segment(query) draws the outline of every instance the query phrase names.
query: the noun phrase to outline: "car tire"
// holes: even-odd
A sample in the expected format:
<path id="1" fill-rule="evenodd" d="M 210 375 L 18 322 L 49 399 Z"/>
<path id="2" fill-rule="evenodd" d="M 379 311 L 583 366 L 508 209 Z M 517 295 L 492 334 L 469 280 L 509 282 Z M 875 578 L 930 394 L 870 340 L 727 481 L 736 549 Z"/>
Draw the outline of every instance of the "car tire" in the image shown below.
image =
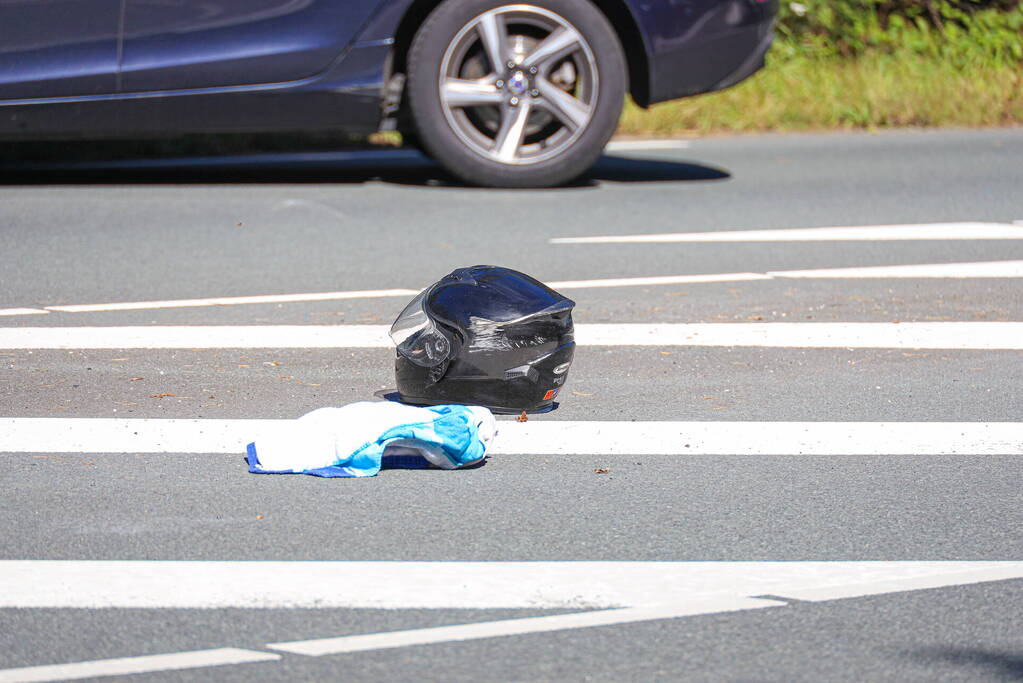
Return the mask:
<path id="1" fill-rule="evenodd" d="M 616 127 L 627 87 L 625 58 L 619 39 L 601 10 L 586 0 L 535 0 L 528 5 L 489 0 L 445 0 L 431 13 L 415 35 L 408 56 L 407 99 L 420 147 L 455 176 L 470 184 L 503 187 L 539 187 L 563 184 L 584 173 L 597 160 Z"/>

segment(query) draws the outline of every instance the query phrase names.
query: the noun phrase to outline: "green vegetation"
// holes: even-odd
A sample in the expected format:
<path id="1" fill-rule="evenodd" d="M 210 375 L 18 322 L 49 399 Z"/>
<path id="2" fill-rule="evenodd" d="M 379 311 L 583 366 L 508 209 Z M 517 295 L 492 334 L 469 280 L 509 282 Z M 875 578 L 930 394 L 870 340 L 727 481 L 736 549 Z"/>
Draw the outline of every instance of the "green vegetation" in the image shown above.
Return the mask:
<path id="1" fill-rule="evenodd" d="M 733 89 L 655 106 L 646 112 L 629 102 L 619 127 L 620 135 L 679 135 L 721 132 L 883 128 L 905 126 L 998 126 L 1023 124 L 1023 2 L 1018 0 L 783 0 L 777 39 L 764 70 Z"/>

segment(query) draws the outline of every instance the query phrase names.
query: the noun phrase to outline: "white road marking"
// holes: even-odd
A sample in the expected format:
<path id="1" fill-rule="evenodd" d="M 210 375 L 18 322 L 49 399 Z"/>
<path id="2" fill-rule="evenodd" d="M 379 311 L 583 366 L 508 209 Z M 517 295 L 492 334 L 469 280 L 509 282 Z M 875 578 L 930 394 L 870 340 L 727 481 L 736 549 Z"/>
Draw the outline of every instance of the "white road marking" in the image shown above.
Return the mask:
<path id="1" fill-rule="evenodd" d="M 7 309 L 0 309 L 0 316 L 15 316 L 32 315 L 47 314 L 48 311 L 39 309 L 25 308 L 9 308 Z"/>
<path id="2" fill-rule="evenodd" d="M 603 279 L 553 282 L 546 284 L 555 289 L 577 289 L 678 284 L 692 284 L 722 282 L 734 282 L 791 278 L 824 279 L 919 278 L 963 279 L 972 278 L 1023 278 L 1023 260 L 995 261 L 858 267 L 849 268 L 808 269 L 755 273 L 747 272 Z"/>
<path id="3" fill-rule="evenodd" d="M 136 348 L 159 349 L 184 348 L 206 349 L 217 348 L 382 348 L 394 346 L 388 335 L 389 325 L 285 325 L 273 326 L 239 325 L 235 326 L 140 326 L 118 327 L 53 327 L 49 328 L 9 327 L 0 328 L 0 348 L 61 349 L 123 349 Z"/>
<path id="4" fill-rule="evenodd" d="M 778 600 L 725 594 L 708 597 L 679 588 L 678 579 L 684 584 L 689 577 L 674 577 L 670 569 L 653 590 L 668 590 L 658 600 L 645 606 L 524 619 L 495 621 L 444 627 L 267 644 L 267 648 L 310 656 L 319 656 L 418 645 L 647 621 L 780 606 L 787 604 Z M 845 585 L 835 578 L 819 583 L 786 584 L 781 582 L 741 591 L 809 601 L 820 601 L 1023 578 L 1023 562 L 989 563 L 883 563 L 830 563 L 835 565 L 850 564 L 873 564 L 877 566 L 862 569 L 862 574 Z M 727 577 L 729 565 L 759 565 L 746 571 L 771 573 L 772 565 L 797 565 L 822 565 L 827 563 L 708 563 L 690 563 L 714 574 L 723 570 Z M 910 565 L 955 565 L 931 575 Z M 908 569 L 903 576 L 884 576 L 893 569 L 898 571 Z M 685 594 L 677 599 L 669 599 L 668 594 Z M 575 577 L 586 576 L 587 568 Z M 674 563 L 651 563 L 666 565 Z"/>
<path id="5" fill-rule="evenodd" d="M 976 323 L 970 322 L 926 323 L 774 323 L 629 324 L 625 325 L 595 324 L 576 326 L 578 344 L 585 346 L 701 346 L 799 348 L 972 349 L 1002 349 L 1017 350 L 1023 348 L 1023 322 Z"/>
<path id="6" fill-rule="evenodd" d="M 1023 322 L 768 322 L 756 323 L 578 324 L 575 328 L 576 342 L 582 346 L 684 346 L 810 348 L 1013 350 L 1023 349 Z M 270 349 L 393 348 L 386 325 L 302 325 L 168 326 L 75 327 L 0 327 L 0 349 L 80 349 L 208 349 L 233 348 Z"/>
<path id="7" fill-rule="evenodd" d="M 664 606 L 771 595 L 806 600 L 824 600 L 1023 577 L 1022 561 L 678 562 L 602 562 L 580 561 L 530 562 L 273 561 L 144 561 L 4 560 L 0 564 L 0 608 L 150 609 L 297 608 L 405 609 L 596 609 Z"/>
<path id="8" fill-rule="evenodd" d="M 782 271 L 770 271 L 767 275 L 779 278 L 805 278 L 812 279 L 823 278 L 846 279 L 881 278 L 936 278 L 955 279 L 978 278 L 1023 278 L 1023 260 L 1008 261 L 972 262 L 843 268 L 817 269 Z"/>
<path id="9" fill-rule="evenodd" d="M 266 644 L 267 648 L 304 656 L 317 656 L 639 622 L 783 606 L 786 599 L 823 601 L 1023 578 L 1023 562 L 300 562 L 0 561 L 1 606 L 68 608 L 218 608 L 229 607 L 292 608 L 550 608 L 611 607 L 598 611 Z M 251 650 L 224 649 L 0 670 L 0 683 L 59 680 L 274 660 L 280 656 Z M 176 591 L 163 590 L 171 581 Z"/>
<path id="10" fill-rule="evenodd" d="M 71 680 L 107 676 L 113 676 L 208 667 L 280 660 L 282 655 L 235 648 L 218 648 L 206 650 L 100 660 L 63 664 L 25 667 L 0 670 L 0 683 L 32 683 L 46 681 Z"/>
<path id="11" fill-rule="evenodd" d="M 558 281 L 546 283 L 554 289 L 575 289 L 748 281 L 781 278 L 1016 278 L 1023 277 L 1023 261 L 1002 261 L 928 264 L 777 271 L 762 273 L 745 272 Z M 382 289 L 288 294 L 104 303 L 48 306 L 44 309 L 22 308 L 0 309 L 0 316 L 36 315 L 51 312 L 79 313 L 220 306 L 328 301 L 369 298 L 410 297 L 419 293 L 422 289 Z"/>
<path id="12" fill-rule="evenodd" d="M 456 562 L 48 561 L 0 560 L 0 607 L 35 608 L 389 608 L 393 609 L 454 608 L 612 608 L 578 613 L 266 644 L 267 648 L 300 655 L 317 656 L 639 622 L 787 605 L 786 599 L 822 601 L 1023 578 L 1023 562 L 876 562 Z M 0 683 L 61 680 L 278 660 L 281 655 L 242 649 L 219 649 L 0 670 Z"/>
<path id="13" fill-rule="evenodd" d="M 73 313 L 193 307 L 220 306 L 250 304 L 285 303 L 327 301 L 363 298 L 398 297 L 413 297 L 421 290 L 397 289 L 378 290 L 347 291 L 333 292 L 209 298 L 111 303 L 52 306 L 46 308 L 50 311 L 69 312 Z"/>
<path id="14" fill-rule="evenodd" d="M 547 282 L 548 286 L 557 289 L 577 289 L 750 281 L 780 278 L 852 279 L 869 278 L 1023 278 L 1023 260 L 974 262 L 795 270 L 760 273 L 746 272 L 593 279 Z M 79 313 L 261 304 L 272 304 L 415 296 L 422 289 L 381 289 L 249 296 L 84 304 L 50 306 L 45 309 L 20 308 L 0 309 L 0 316 L 32 315 L 50 312 Z"/>
<path id="15" fill-rule="evenodd" d="M 613 140 L 609 142 L 604 151 L 615 152 L 673 149 L 686 149 L 692 146 L 690 142 L 685 140 L 663 139 L 653 139 L 649 140 Z"/>
<path id="16" fill-rule="evenodd" d="M 936 422 L 587 422 L 581 421 L 563 422 L 534 420 L 527 423 L 500 423 L 500 434 L 493 445 L 492 454 L 542 453 L 547 454 L 601 454 L 614 455 L 637 454 L 710 455 L 798 455 L 802 456 L 952 454 L 988 455 L 1003 454 L 1023 455 L 1023 423 Z"/>
<path id="17" fill-rule="evenodd" d="M 754 273 L 726 273 L 722 274 L 705 274 L 670 276 L 662 276 L 562 281 L 546 283 L 552 288 L 558 290 L 600 288 L 631 286 L 649 286 L 675 284 L 697 284 L 701 283 L 767 280 L 773 279 L 771 275 Z"/>
<path id="18" fill-rule="evenodd" d="M 594 611 L 580 613 L 464 624 L 449 626 L 267 644 L 268 648 L 306 656 L 319 656 L 449 642 L 501 637 L 640 622 L 771 607 L 783 607 L 786 603 L 774 600 L 725 596 L 710 600 L 691 600 L 684 603 Z"/>
<path id="19" fill-rule="evenodd" d="M 499 421 L 499 434 L 489 450 L 490 455 L 538 454 L 631 455 L 790 455 L 807 456 L 896 455 L 1023 455 L 1023 422 L 757 422 L 753 421 L 711 422 L 622 422 L 545 420 L 541 417 L 522 424 L 512 420 Z M 57 418 L 0 418 L 0 453 L 188 453 L 241 455 L 247 445 L 291 422 L 271 419 Z"/>
<path id="20" fill-rule="evenodd" d="M 1015 224 L 983 222 L 959 222 L 951 223 L 909 224 L 756 230 L 737 230 L 679 233 L 592 236 L 554 238 L 548 241 L 553 244 L 661 243 L 682 242 L 780 242 L 803 241 L 873 241 L 902 240 L 1008 240 L 1023 239 L 1023 231 Z"/>

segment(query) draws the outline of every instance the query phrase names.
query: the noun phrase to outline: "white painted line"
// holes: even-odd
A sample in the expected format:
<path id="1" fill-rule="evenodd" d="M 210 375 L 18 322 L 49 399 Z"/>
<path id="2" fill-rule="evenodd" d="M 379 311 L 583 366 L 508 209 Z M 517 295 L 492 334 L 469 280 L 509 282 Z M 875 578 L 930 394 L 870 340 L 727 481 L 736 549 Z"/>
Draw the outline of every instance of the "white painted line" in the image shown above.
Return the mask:
<path id="1" fill-rule="evenodd" d="M 330 301 L 363 298 L 400 297 L 413 297 L 421 290 L 397 289 L 376 290 L 348 291 L 274 295 L 169 300 L 54 306 L 47 307 L 48 311 L 71 312 L 92 312 L 214 306 Z"/>
<path id="2" fill-rule="evenodd" d="M 15 316 L 32 315 L 47 314 L 48 311 L 39 309 L 25 308 L 9 308 L 7 309 L 0 309 L 0 316 Z"/>
<path id="3" fill-rule="evenodd" d="M 558 608 L 604 607 L 599 611 L 267 644 L 268 648 L 299 655 L 316 656 L 638 622 L 782 606 L 785 599 L 821 601 L 1023 578 L 1023 561 L 957 562 L 310 562 L 48 561 L 0 560 L 0 607 L 287 608 Z M 0 683 L 59 680 L 276 660 L 281 656 L 252 650 L 224 649 L 0 670 Z"/>
<path id="4" fill-rule="evenodd" d="M 285 420 L 235 419 L 143 419 L 83 418 L 0 418 L 0 452 L 125 453 L 189 453 L 240 454 L 245 452 L 245 446 L 263 434 L 274 433 Z"/>
<path id="5" fill-rule="evenodd" d="M 785 602 L 763 599 L 725 596 L 710 600 L 693 600 L 678 604 L 605 610 L 562 615 L 483 622 L 431 628 L 268 644 L 267 648 L 308 656 L 320 656 L 457 641 L 461 641 L 622 624 L 752 609 L 786 606 Z"/>
<path id="6" fill-rule="evenodd" d="M 1023 260 L 1007 261 L 953 263 L 863 267 L 853 268 L 839 268 L 808 270 L 774 271 L 767 273 L 768 276 L 783 278 L 824 278 L 847 279 L 880 278 L 939 278 L 954 279 L 977 278 L 1023 278 Z"/>
<path id="7" fill-rule="evenodd" d="M 779 606 L 786 604 L 776 600 L 728 595 L 698 597 L 696 592 L 673 601 L 663 594 L 659 605 L 515 620 L 508 620 L 404 631 L 268 644 L 267 648 L 310 656 L 316 656 L 418 645 L 647 621 Z M 954 566 L 935 574 L 911 570 L 902 576 L 886 577 L 894 565 L 904 571 L 905 565 L 929 563 L 897 563 L 874 563 L 874 567 L 862 568 L 863 575 L 844 585 L 839 582 L 850 579 L 833 577 L 815 585 L 779 583 L 754 589 L 732 585 L 732 590 L 814 601 L 820 601 L 1021 578 L 1023 574 L 1023 562 L 977 563 L 1000 566 L 967 566 L 972 563 L 934 563 Z M 709 571 L 724 570 L 725 577 L 730 564 L 761 565 L 746 571 L 764 571 L 769 575 L 777 565 L 820 565 L 825 563 L 691 563 Z M 680 593 L 677 583 L 670 583 L 673 578 L 662 577 L 657 589 L 668 589 L 669 593 Z M 870 563 L 832 563 L 836 565 Z M 581 570 L 577 576 L 587 576 Z"/>
<path id="8" fill-rule="evenodd" d="M 749 455 L 840 456 L 859 455 L 1023 455 L 1023 422 L 654 422 L 557 421 L 537 417 L 524 424 L 511 420 L 499 421 L 499 434 L 489 450 L 490 455 L 538 454 L 635 455 Z M 0 453 L 169 453 L 242 454 L 247 444 L 290 423 L 285 420 L 263 420 L 67 418 L 0 418 Z"/>
<path id="9" fill-rule="evenodd" d="M 8 327 L 0 328 L 0 349 L 22 348 L 43 349 L 122 349 L 137 348 L 160 349 L 185 348 L 203 349 L 220 348 L 385 348 L 394 346 L 388 335 L 389 325 L 285 325 L 273 326 L 239 325 L 235 326 L 140 326 L 118 327 L 54 327 L 48 328 Z"/>
<path id="10" fill-rule="evenodd" d="M 1012 224 L 981 222 L 960 222 L 954 223 L 911 224 L 760 230 L 734 230 L 703 232 L 596 236 L 554 238 L 548 241 L 553 244 L 661 243 L 684 242 L 781 242 L 804 241 L 875 241 L 898 240 L 1008 240 L 1023 239 L 1023 230 Z"/>
<path id="11" fill-rule="evenodd" d="M 773 279 L 771 275 L 752 273 L 729 273 L 725 274 L 713 274 L 670 276 L 658 276 L 648 277 L 563 281 L 546 283 L 555 290 L 572 289 L 601 288 L 628 286 L 646 286 L 676 284 L 693 284 L 717 282 L 727 282 L 765 280 Z"/>
<path id="12" fill-rule="evenodd" d="M 165 671 L 280 660 L 282 655 L 235 648 L 218 648 L 207 650 L 100 660 L 63 664 L 6 669 L 0 670 L 0 683 L 32 683 L 46 681 L 73 680 L 96 677 L 125 675 Z"/>
<path id="13" fill-rule="evenodd" d="M 748 455 L 753 456 L 778 455 L 823 456 L 856 455 L 989 455 L 1004 454 L 1023 455 L 1023 422 L 979 423 L 919 422 L 601 422 L 531 420 L 527 423 L 501 422 L 499 434 L 491 450 L 492 454 L 540 453 L 547 454 L 599 454 Z"/>
<path id="14" fill-rule="evenodd" d="M 679 284 L 690 284 L 768 280 L 779 278 L 836 279 L 891 278 L 936 278 L 955 279 L 978 278 L 1023 278 L 1023 260 L 927 264 L 776 271 L 761 273 L 740 272 L 731 273 L 603 279 L 551 282 L 546 284 L 555 289 L 578 289 Z"/>
<path id="15" fill-rule="evenodd" d="M 0 560 L 0 608 L 164 608 L 187 609 L 241 608 L 464 609 L 598 609 L 691 604 L 768 595 L 823 600 L 1023 577 L 1023 561 L 690 562 L 602 562 L 580 561 L 530 562 L 268 561 L 118 561 Z"/>
<path id="16" fill-rule="evenodd" d="M 808 584 L 783 590 L 784 597 L 816 602 L 886 594 L 891 593 L 939 588 L 954 585 L 963 585 L 1023 578 L 1020 569 L 1023 563 L 1017 562 L 994 563 L 990 566 L 979 566 L 971 567 L 965 562 L 961 568 L 953 568 L 946 574 L 907 576 L 885 576 L 883 571 L 873 575 L 865 575 L 858 581 L 840 585 L 814 585 Z"/>
<path id="17" fill-rule="evenodd" d="M 653 139 L 649 140 L 611 140 L 604 149 L 609 152 L 641 151 L 645 150 L 686 149 L 692 147 L 691 142 L 685 140 L 663 139 Z"/>
<path id="18" fill-rule="evenodd" d="M 807 348 L 830 348 L 1004 350 L 1023 350 L 1023 322 L 844 323 L 773 322 L 767 323 L 581 324 L 575 326 L 576 342 L 582 346 L 684 346 Z M 287 325 L 271 326 L 242 325 L 234 326 L 29 327 L 0 327 L 0 349 L 103 349 L 338 348 L 393 348 L 386 325 Z"/>
<path id="19" fill-rule="evenodd" d="M 557 289 L 576 289 L 750 281 L 785 278 L 1023 278 L 1023 260 L 982 262 L 952 263 L 777 271 L 762 273 L 739 272 L 735 273 L 701 274 L 579 280 L 547 282 L 548 286 Z M 422 289 L 382 289 L 332 292 L 147 301 L 49 306 L 45 310 L 26 308 L 0 309 L 0 315 L 21 315 L 44 314 L 50 311 L 76 313 L 260 304 L 272 304 L 415 296 Z"/>
<path id="20" fill-rule="evenodd" d="M 580 345 L 601 346 L 709 346 L 732 347 L 940 349 L 1023 349 L 1023 322 L 987 323 L 960 322 L 938 323 L 777 323 L 630 324 L 626 325 L 594 324 L 577 326 L 576 340 Z"/>

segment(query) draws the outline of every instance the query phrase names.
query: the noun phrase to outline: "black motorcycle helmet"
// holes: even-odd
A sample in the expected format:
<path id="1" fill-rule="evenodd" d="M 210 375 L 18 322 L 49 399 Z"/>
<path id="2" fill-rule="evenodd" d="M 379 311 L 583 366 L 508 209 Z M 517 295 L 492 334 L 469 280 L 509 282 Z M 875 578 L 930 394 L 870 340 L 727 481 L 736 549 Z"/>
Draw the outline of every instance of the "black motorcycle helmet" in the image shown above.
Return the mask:
<path id="1" fill-rule="evenodd" d="M 453 403 L 485 406 L 498 413 L 541 412 L 552 409 L 572 361 L 575 346 L 571 313 L 575 303 L 530 276 L 507 268 L 483 265 L 457 269 L 423 291 L 407 305 L 391 327 L 390 335 L 397 346 L 396 367 L 397 390 L 403 402 L 421 405 Z"/>

